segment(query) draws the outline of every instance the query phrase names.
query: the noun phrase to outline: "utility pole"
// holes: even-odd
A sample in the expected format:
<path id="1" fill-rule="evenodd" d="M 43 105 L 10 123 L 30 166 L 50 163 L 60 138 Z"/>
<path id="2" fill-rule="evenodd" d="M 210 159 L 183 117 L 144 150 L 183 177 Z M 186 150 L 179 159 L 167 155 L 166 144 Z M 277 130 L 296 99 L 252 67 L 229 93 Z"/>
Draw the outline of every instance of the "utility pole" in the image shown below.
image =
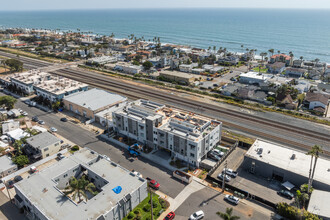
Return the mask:
<path id="1" fill-rule="evenodd" d="M 108 111 L 105 115 L 106 121 L 106 126 L 107 136 L 109 137 L 110 136 L 109 132 L 109 128 L 108 115 L 109 114 Z"/>
<path id="2" fill-rule="evenodd" d="M 222 184 L 222 192 L 226 191 L 225 190 L 225 181 L 227 166 L 227 159 L 225 162 L 225 167 L 223 175 Z"/>

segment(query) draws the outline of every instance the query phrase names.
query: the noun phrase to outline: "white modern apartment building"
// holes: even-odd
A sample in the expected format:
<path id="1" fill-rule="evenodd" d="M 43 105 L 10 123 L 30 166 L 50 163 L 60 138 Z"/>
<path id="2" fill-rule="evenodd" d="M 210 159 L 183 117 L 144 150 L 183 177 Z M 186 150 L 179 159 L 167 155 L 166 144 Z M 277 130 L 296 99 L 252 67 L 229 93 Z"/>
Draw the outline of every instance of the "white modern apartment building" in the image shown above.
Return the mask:
<path id="1" fill-rule="evenodd" d="M 83 91 L 87 91 L 88 89 L 88 85 L 86 84 L 60 76 L 52 75 L 53 74 L 49 74 L 46 76 L 47 80 L 42 81 L 34 85 L 34 89 L 35 89 L 37 95 L 49 100 L 49 101 L 54 102 L 62 100 L 64 97 L 77 92 Z"/>
<path id="2" fill-rule="evenodd" d="M 49 75 L 49 74 L 45 72 L 41 72 L 37 70 L 32 70 L 28 72 L 26 72 L 13 74 L 10 78 L 11 82 L 12 85 L 16 87 L 16 89 L 19 89 L 26 94 L 30 94 L 34 93 L 34 85 L 39 83 L 45 80 L 47 80 L 47 75 Z"/>
<path id="3" fill-rule="evenodd" d="M 19 182 L 14 185 L 16 193 L 14 199 L 16 206 L 24 211 L 29 220 L 70 220 L 74 219 L 81 220 L 121 220 L 140 203 L 148 196 L 147 185 L 147 181 L 113 162 L 107 160 L 102 156 L 91 150 L 85 148 L 72 155 L 59 161 Z M 64 192 L 69 183 L 71 177 L 78 179 L 83 177 L 94 184 L 98 193 L 95 195 L 88 192 L 86 194 L 88 198 L 75 198 L 71 195 L 65 195 Z"/>
<path id="4" fill-rule="evenodd" d="M 128 104 L 123 108 L 114 112 L 113 113 L 113 119 L 114 129 L 117 133 L 136 140 L 142 144 L 155 149 L 163 148 L 169 150 L 174 157 L 184 161 L 194 166 L 198 167 L 202 159 L 206 158 L 207 153 L 214 148 L 221 138 L 222 123 L 190 112 L 185 112 L 162 105 L 151 101 L 143 100 L 138 100 Z"/>

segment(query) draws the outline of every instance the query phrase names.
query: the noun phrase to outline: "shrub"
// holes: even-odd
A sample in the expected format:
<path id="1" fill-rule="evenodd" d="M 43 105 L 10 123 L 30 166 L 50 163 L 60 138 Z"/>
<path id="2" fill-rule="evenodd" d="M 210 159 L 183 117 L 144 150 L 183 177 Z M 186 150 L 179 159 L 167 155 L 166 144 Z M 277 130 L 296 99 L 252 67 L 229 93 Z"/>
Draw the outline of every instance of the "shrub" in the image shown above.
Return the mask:
<path id="1" fill-rule="evenodd" d="M 138 208 L 138 210 L 137 208 L 134 212 L 134 214 L 139 215 L 142 213 L 142 210 Z"/>
<path id="2" fill-rule="evenodd" d="M 151 205 L 150 204 L 146 204 L 143 208 L 144 211 L 146 212 L 150 212 L 151 208 Z"/>
<path id="3" fill-rule="evenodd" d="M 161 204 L 162 209 L 166 210 L 169 206 L 168 202 L 165 200 L 161 198 L 159 198 L 160 206 Z"/>
<path id="4" fill-rule="evenodd" d="M 129 219 L 133 219 L 135 216 L 136 215 L 132 212 L 130 212 L 127 217 Z"/>
<path id="5" fill-rule="evenodd" d="M 78 151 L 79 150 L 79 146 L 78 145 L 74 145 L 71 149 L 73 151 Z"/>
<path id="6" fill-rule="evenodd" d="M 153 201 L 153 208 L 157 208 L 159 206 L 159 202 L 154 200 Z"/>

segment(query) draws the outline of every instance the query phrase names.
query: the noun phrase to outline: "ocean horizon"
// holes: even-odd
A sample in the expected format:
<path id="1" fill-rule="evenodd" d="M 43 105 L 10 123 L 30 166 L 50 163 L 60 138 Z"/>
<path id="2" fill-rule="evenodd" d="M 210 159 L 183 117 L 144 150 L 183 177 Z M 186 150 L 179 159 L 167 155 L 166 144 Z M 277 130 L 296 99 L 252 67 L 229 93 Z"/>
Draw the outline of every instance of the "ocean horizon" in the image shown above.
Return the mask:
<path id="1" fill-rule="evenodd" d="M 307 60 L 313 60 L 317 58 L 321 61 L 330 63 L 330 11 L 325 9 L 266 9 L 218 8 L 214 9 L 205 8 L 201 9 L 105 9 L 83 10 L 59 10 L 37 11 L 0 11 L 0 28 L 13 28 L 17 27 L 28 28 L 58 29 L 64 32 L 68 30 L 86 32 L 90 31 L 94 34 L 107 35 L 114 33 L 116 38 L 124 38 L 131 34 L 151 41 L 155 37 L 159 37 L 162 43 L 171 43 L 203 48 L 214 47 L 212 46 L 227 48 L 228 51 L 237 52 L 244 52 L 246 48 L 257 49 L 257 53 L 266 52 L 272 48 L 276 51 L 288 54 L 291 50 L 297 59 L 302 56 Z"/>

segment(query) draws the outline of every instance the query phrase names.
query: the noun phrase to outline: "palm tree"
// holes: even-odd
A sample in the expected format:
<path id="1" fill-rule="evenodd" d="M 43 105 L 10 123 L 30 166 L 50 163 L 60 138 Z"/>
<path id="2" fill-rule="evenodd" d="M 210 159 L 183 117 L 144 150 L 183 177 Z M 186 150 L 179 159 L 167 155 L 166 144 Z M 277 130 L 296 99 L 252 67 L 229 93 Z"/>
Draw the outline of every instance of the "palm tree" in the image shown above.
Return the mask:
<path id="1" fill-rule="evenodd" d="M 82 176 L 78 181 L 75 177 L 71 177 L 69 181 L 69 185 L 65 188 L 64 193 L 66 195 L 73 193 L 72 195 L 72 199 L 75 200 L 77 196 L 79 201 L 81 200 L 81 196 L 83 196 L 87 202 L 88 198 L 86 192 L 90 192 L 91 194 L 96 195 L 97 193 L 95 190 L 96 188 L 94 184 L 89 182 L 90 181 L 86 180 L 85 176 Z"/>
<path id="2" fill-rule="evenodd" d="M 300 56 L 300 60 L 303 61 L 303 56 Z"/>
<path id="3" fill-rule="evenodd" d="M 277 54 L 280 54 L 280 50 L 276 51 L 279 53 Z"/>
<path id="4" fill-rule="evenodd" d="M 243 49 L 244 47 L 243 43 L 241 46 L 242 50 L 243 52 L 244 50 Z"/>
<path id="5" fill-rule="evenodd" d="M 311 156 L 310 168 L 309 171 L 308 188 L 307 192 L 309 193 L 312 186 L 312 183 L 314 175 L 317 159 L 319 156 L 320 151 L 322 154 L 322 147 L 318 145 L 314 145 L 307 154 Z M 314 165 L 313 167 L 313 160 L 315 156 Z"/>
<path id="6" fill-rule="evenodd" d="M 311 179 L 310 186 L 312 186 L 312 184 L 315 172 L 317 161 L 319 157 L 319 154 L 322 153 L 323 153 L 322 146 L 316 145 L 314 145 L 312 149 L 313 149 L 314 153 L 314 157 L 315 157 L 313 169 Z"/>
<path id="7" fill-rule="evenodd" d="M 272 57 L 274 53 L 274 49 L 269 49 L 268 52 L 272 54 Z"/>
<path id="8" fill-rule="evenodd" d="M 241 218 L 238 216 L 232 216 L 233 208 L 226 208 L 226 212 L 225 213 L 217 212 L 216 214 L 221 218 L 225 220 L 237 220 Z"/>
<path id="9" fill-rule="evenodd" d="M 262 58 L 262 63 L 264 61 L 264 57 L 268 55 L 267 54 L 266 52 L 261 52 L 260 55 Z"/>

